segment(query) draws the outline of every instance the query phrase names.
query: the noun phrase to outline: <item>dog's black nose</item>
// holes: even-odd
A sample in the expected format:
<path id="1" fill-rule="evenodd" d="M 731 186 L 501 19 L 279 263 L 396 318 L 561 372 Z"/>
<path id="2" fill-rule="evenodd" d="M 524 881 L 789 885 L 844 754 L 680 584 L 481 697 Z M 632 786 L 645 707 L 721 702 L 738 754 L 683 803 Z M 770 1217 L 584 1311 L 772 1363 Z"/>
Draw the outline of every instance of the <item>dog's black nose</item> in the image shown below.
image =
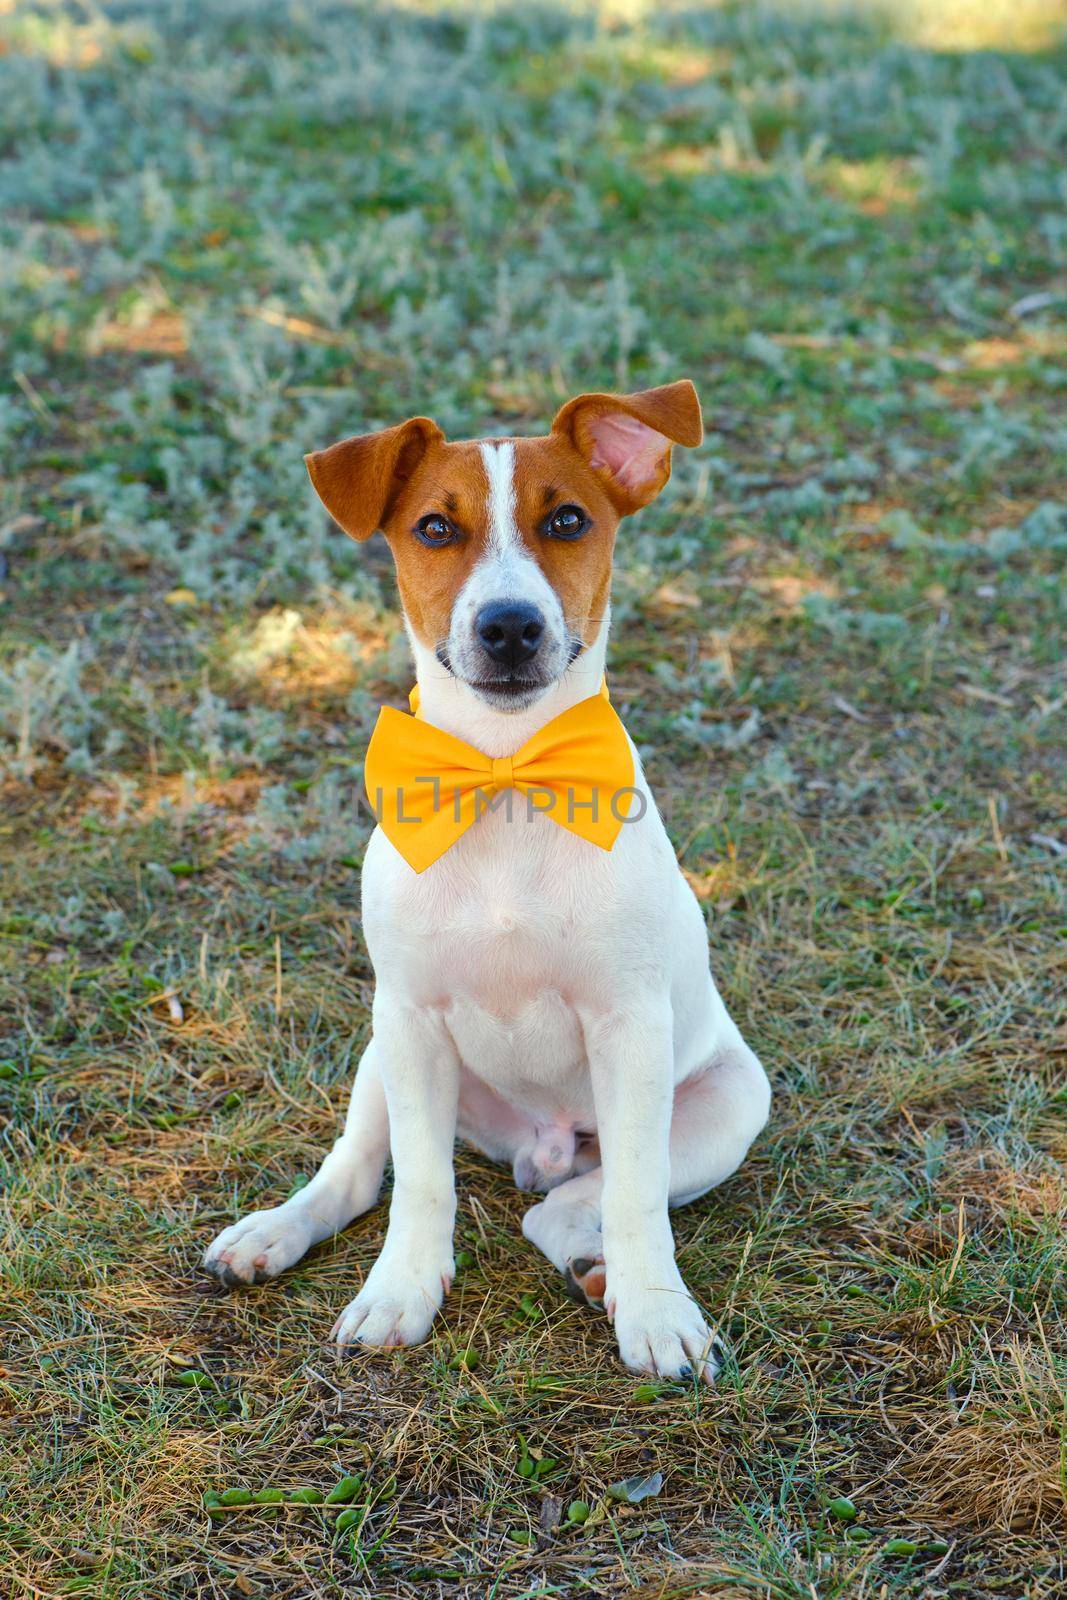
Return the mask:
<path id="1" fill-rule="evenodd" d="M 545 622 L 541 612 L 532 604 L 519 601 L 499 601 L 486 604 L 475 617 L 475 630 L 479 640 L 489 657 L 495 662 L 503 666 L 514 668 L 529 660 L 536 654 L 544 632 Z"/>

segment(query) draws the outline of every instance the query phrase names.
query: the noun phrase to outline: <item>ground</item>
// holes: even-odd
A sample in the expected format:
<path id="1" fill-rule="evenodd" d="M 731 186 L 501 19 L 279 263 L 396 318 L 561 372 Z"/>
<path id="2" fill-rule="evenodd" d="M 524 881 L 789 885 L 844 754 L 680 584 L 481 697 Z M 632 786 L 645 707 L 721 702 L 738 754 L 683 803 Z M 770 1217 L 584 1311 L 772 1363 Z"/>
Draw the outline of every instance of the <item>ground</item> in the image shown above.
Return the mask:
<path id="1" fill-rule="evenodd" d="M 5 1128 L 2 1587 L 11 1597 L 394 1596 L 1051 1597 L 1065 1593 L 1062 1012 L 1064 679 L 1062 669 L 1067 261 L 1061 4 L 735 5 L 330 3 L 2 3 L 0 22 L 0 327 L 8 358 L 0 411 L 0 1077 Z M 731 1345 L 717 1389 L 656 1388 L 620 1370 L 603 1317 L 577 1306 L 518 1230 L 526 1199 L 483 1158 L 459 1152 L 458 1280 L 428 1345 L 341 1359 L 326 1336 L 371 1265 L 385 1225 L 380 1207 L 270 1287 L 228 1295 L 197 1269 L 218 1228 L 304 1183 L 339 1124 L 373 989 L 359 924 L 360 762 L 377 704 L 402 700 L 410 675 L 384 546 L 357 547 L 327 524 L 306 483 L 302 452 L 420 411 L 456 435 L 537 430 L 572 392 L 682 377 L 699 385 L 709 438 L 620 538 L 611 691 L 644 754 L 684 870 L 703 901 L 719 986 L 774 1083 L 772 1121 L 737 1178 L 675 1217 L 682 1270 Z M 350 1514 L 313 1502 L 346 1474 L 361 1476 Z M 215 1496 L 266 1487 L 281 1503 L 216 1506 Z M 631 1504 L 614 1484 L 658 1474 L 662 1487 Z"/>

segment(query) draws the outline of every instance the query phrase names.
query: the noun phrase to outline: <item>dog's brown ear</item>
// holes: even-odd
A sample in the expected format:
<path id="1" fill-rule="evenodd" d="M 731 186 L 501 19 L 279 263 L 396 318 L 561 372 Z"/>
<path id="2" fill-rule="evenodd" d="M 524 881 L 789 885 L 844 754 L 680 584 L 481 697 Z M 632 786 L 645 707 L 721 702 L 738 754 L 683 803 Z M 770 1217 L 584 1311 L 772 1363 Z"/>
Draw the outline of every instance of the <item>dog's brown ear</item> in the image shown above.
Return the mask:
<path id="1" fill-rule="evenodd" d="M 374 433 L 350 437 L 323 450 L 306 455 L 304 459 L 315 490 L 331 516 L 354 540 L 365 540 L 381 527 L 407 480 L 411 477 L 429 446 L 445 438 L 437 424 L 425 417 L 415 417 L 391 428 Z"/>
<path id="2" fill-rule="evenodd" d="M 696 447 L 704 438 L 700 403 L 693 384 L 688 379 L 627 395 L 594 393 L 578 396 L 562 407 L 553 421 L 553 431 L 566 437 L 599 475 L 616 508 L 625 516 L 649 502 L 660 492 L 670 477 L 672 444 Z"/>

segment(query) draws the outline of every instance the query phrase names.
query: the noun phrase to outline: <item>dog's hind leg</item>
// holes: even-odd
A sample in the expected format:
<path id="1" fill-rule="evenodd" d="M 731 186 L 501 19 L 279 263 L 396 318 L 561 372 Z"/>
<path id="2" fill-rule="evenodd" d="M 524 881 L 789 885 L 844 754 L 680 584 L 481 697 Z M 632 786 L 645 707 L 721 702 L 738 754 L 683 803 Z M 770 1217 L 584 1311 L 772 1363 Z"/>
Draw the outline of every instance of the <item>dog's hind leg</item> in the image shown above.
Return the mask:
<path id="1" fill-rule="evenodd" d="M 711 1064 L 679 1085 L 675 1092 L 670 1134 L 670 1206 L 685 1204 L 726 1180 L 737 1168 L 766 1119 L 770 1096 L 766 1075 L 758 1059 L 734 1029 L 734 1036 L 721 1046 Z M 571 1295 L 599 1308 L 603 1302 L 605 1279 L 601 1231 L 602 1168 L 598 1167 L 557 1187 L 523 1216 L 523 1233 L 564 1274 Z"/>
<path id="2" fill-rule="evenodd" d="M 686 1204 L 725 1181 L 739 1168 L 750 1146 L 767 1121 L 771 1093 L 766 1074 L 758 1058 L 731 1023 L 732 1037 L 721 1044 L 709 1064 L 676 1087 L 670 1137 L 670 1177 L 669 1204 L 674 1207 Z"/>
<path id="3" fill-rule="evenodd" d="M 203 1266 L 229 1288 L 273 1278 L 297 1262 L 311 1246 L 334 1235 L 376 1202 L 389 1150 L 389 1126 L 384 1092 L 372 1039 L 362 1057 L 351 1096 L 344 1129 L 312 1180 L 292 1198 L 274 1208 L 253 1212 L 219 1234 L 205 1254 Z"/>
<path id="4" fill-rule="evenodd" d="M 549 1191 L 545 1199 L 524 1213 L 522 1231 L 564 1276 L 572 1296 L 599 1307 L 604 1293 L 605 1277 L 601 1228 L 601 1196 L 603 1175 L 599 1166 Z"/>

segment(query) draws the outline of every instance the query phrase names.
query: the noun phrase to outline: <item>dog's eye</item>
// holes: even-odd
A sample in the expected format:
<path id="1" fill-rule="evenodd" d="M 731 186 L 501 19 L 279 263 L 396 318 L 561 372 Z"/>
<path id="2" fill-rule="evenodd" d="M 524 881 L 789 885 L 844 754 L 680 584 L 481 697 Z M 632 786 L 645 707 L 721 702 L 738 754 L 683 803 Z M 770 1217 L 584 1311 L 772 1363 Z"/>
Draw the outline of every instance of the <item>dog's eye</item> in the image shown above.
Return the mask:
<path id="1" fill-rule="evenodd" d="M 426 545 L 436 547 L 449 544 L 455 539 L 457 530 L 447 517 L 436 513 L 423 516 L 415 525 L 416 536 Z"/>
<path id="2" fill-rule="evenodd" d="M 565 540 L 578 538 L 588 527 L 588 518 L 581 508 L 572 504 L 565 504 L 553 512 L 548 518 L 544 526 L 545 533 L 552 537 Z"/>

